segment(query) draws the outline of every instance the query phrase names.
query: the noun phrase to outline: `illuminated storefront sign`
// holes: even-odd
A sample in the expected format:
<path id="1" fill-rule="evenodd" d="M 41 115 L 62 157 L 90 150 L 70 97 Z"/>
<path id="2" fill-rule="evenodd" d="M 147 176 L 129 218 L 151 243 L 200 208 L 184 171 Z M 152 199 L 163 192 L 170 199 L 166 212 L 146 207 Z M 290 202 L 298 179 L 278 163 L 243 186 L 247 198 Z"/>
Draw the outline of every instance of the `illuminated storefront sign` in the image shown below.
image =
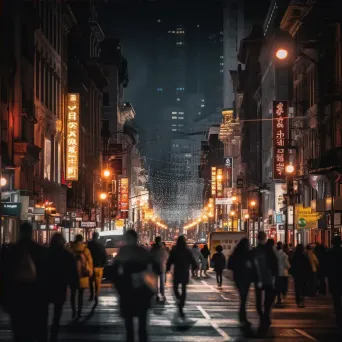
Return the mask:
<path id="1" fill-rule="evenodd" d="M 211 170 L 211 193 L 212 197 L 216 197 L 216 179 L 217 171 L 216 167 L 212 167 Z"/>
<path id="2" fill-rule="evenodd" d="M 273 101 L 273 165 L 273 180 L 285 180 L 285 168 L 287 156 L 288 134 L 288 101 Z"/>
<path id="3" fill-rule="evenodd" d="M 71 181 L 78 181 L 79 142 L 79 94 L 73 94 L 69 93 L 68 96 L 67 119 L 66 146 L 66 180 Z"/>
<path id="4" fill-rule="evenodd" d="M 128 182 L 128 178 L 120 178 L 119 181 L 119 196 L 118 207 L 119 211 L 123 212 L 127 212 L 129 209 L 129 199 Z"/>
<path id="5" fill-rule="evenodd" d="M 232 188 L 233 186 L 233 157 L 228 157 L 224 158 L 226 174 L 226 187 L 228 188 Z"/>
<path id="6" fill-rule="evenodd" d="M 222 198 L 223 196 L 223 169 L 219 168 L 221 169 L 217 169 L 217 185 L 216 183 L 217 189 L 217 198 Z"/>

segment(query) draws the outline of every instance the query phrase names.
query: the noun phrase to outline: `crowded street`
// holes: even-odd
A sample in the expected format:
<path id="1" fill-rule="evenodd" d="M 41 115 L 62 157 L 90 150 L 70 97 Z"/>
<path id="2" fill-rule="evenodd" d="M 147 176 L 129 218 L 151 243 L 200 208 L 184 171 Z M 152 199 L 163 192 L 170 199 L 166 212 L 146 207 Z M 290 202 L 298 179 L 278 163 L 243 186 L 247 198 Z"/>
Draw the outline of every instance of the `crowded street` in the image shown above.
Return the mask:
<path id="1" fill-rule="evenodd" d="M 248 341 L 241 334 L 238 318 L 239 297 L 232 283 L 225 279 L 221 290 L 217 288 L 213 273 L 209 272 L 210 277 L 206 278 L 191 280 L 188 286 L 188 298 L 185 313 L 187 318 L 186 323 L 180 324 L 177 317 L 177 310 L 172 290 L 171 276 L 167 279 L 166 304 L 154 304 L 150 314 L 150 321 L 149 328 L 151 342 L 213 342 L 236 341 Z M 272 327 L 268 337 L 264 339 L 256 338 L 252 341 L 292 342 L 317 341 L 331 342 L 339 341 L 334 326 L 334 317 L 331 302 L 328 296 L 319 296 L 307 299 L 305 308 L 298 309 L 294 300 L 294 293 L 291 287 L 284 306 L 274 306 L 272 317 Z M 60 341 L 85 341 L 89 342 L 102 341 L 120 342 L 125 340 L 124 325 L 119 313 L 117 299 L 109 283 L 101 291 L 98 308 L 91 315 L 92 303 L 85 302 L 84 318 L 74 324 L 71 318 L 72 314 L 69 302 L 66 303 L 61 323 Z M 11 341 L 11 335 L 8 317 L 0 311 L 0 341 Z M 253 291 L 251 290 L 247 308 L 249 318 L 255 328 L 259 324 L 255 308 Z"/>

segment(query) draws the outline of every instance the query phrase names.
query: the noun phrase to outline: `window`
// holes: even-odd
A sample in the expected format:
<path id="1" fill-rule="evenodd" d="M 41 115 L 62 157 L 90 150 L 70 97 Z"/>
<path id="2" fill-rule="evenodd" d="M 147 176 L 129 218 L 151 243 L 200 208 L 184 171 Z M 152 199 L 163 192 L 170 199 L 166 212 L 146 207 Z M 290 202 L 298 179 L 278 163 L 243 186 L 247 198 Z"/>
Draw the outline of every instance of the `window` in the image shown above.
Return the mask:
<path id="1" fill-rule="evenodd" d="M 223 73 L 223 70 L 221 68 L 220 73 Z"/>
<path id="2" fill-rule="evenodd" d="M 223 59 L 224 57 L 225 56 L 220 56 L 220 59 Z"/>
<path id="3" fill-rule="evenodd" d="M 206 106 L 203 104 L 201 104 L 202 109 L 204 107 Z"/>
<path id="4" fill-rule="evenodd" d="M 179 102 L 180 100 L 180 98 L 175 99 Z"/>
<path id="5" fill-rule="evenodd" d="M 177 131 L 177 129 L 172 129 L 172 131 Z"/>
<path id="6" fill-rule="evenodd" d="M 157 88 L 158 93 L 159 92 L 162 92 L 163 90 L 163 88 Z"/>
<path id="7" fill-rule="evenodd" d="M 184 112 L 178 112 L 178 114 L 183 115 L 184 115 Z"/>
<path id="8" fill-rule="evenodd" d="M 44 151 L 44 178 L 46 178 L 49 180 L 51 180 L 51 140 L 47 138 L 45 138 Z"/>
<path id="9" fill-rule="evenodd" d="M 177 112 L 172 112 L 172 114 L 177 114 Z"/>
<path id="10" fill-rule="evenodd" d="M 103 106 L 109 106 L 110 104 L 109 98 L 109 94 L 108 92 L 104 92 L 103 95 Z"/>
<path id="11" fill-rule="evenodd" d="M 184 119 L 184 117 L 179 117 L 179 119 Z"/>
<path id="12" fill-rule="evenodd" d="M 178 126 L 176 124 L 172 124 L 172 126 Z"/>
<path id="13" fill-rule="evenodd" d="M 177 116 L 172 116 L 172 119 L 177 119 Z"/>

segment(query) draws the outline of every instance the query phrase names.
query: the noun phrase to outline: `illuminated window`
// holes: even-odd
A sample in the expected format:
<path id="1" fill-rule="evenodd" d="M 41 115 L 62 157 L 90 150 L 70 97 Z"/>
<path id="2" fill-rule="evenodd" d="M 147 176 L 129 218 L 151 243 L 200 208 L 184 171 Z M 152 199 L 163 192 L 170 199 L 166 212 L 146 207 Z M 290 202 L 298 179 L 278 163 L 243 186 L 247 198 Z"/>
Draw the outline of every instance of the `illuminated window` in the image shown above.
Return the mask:
<path id="1" fill-rule="evenodd" d="M 184 117 L 180 116 L 179 119 L 184 119 Z"/>
<path id="2" fill-rule="evenodd" d="M 172 114 L 177 114 L 177 112 L 172 112 Z"/>
<path id="3" fill-rule="evenodd" d="M 178 126 L 176 124 L 172 124 L 172 126 Z"/>
<path id="4" fill-rule="evenodd" d="M 177 98 L 177 101 L 180 101 L 180 98 Z"/>
<path id="5" fill-rule="evenodd" d="M 183 115 L 184 115 L 184 112 L 178 112 L 178 114 Z"/>
<path id="6" fill-rule="evenodd" d="M 203 103 L 201 106 L 202 108 L 206 106 L 204 105 Z"/>
<path id="7" fill-rule="evenodd" d="M 202 102 L 204 102 L 204 99 L 201 99 Z"/>
<path id="8" fill-rule="evenodd" d="M 159 92 L 162 92 L 163 90 L 163 88 L 157 88 L 158 93 Z"/>
<path id="9" fill-rule="evenodd" d="M 44 178 L 46 178 L 49 180 L 51 180 L 51 140 L 47 138 L 45 138 L 44 151 Z"/>
<path id="10" fill-rule="evenodd" d="M 177 119 L 177 116 L 172 116 L 172 119 Z"/>
<path id="11" fill-rule="evenodd" d="M 221 66 L 225 65 L 223 64 L 225 63 L 220 63 Z"/>
<path id="12" fill-rule="evenodd" d="M 221 68 L 220 72 L 223 73 L 223 70 Z"/>
<path id="13" fill-rule="evenodd" d="M 220 59 L 223 59 L 224 57 L 225 56 L 220 56 Z"/>
<path id="14" fill-rule="evenodd" d="M 177 129 L 172 129 L 172 131 L 177 131 Z"/>

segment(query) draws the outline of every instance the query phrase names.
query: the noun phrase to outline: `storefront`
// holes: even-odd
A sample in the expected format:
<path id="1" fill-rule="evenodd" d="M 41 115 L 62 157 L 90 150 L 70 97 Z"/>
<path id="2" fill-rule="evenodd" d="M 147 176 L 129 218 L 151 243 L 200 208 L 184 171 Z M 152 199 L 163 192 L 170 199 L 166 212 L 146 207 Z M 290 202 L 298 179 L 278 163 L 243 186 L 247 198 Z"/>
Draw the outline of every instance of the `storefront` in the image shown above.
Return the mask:
<path id="1" fill-rule="evenodd" d="M 2 202 L 0 207 L 1 217 L 0 237 L 1 243 L 9 243 L 16 242 L 18 238 L 19 234 L 20 217 L 21 209 L 21 203 L 11 202 Z"/>

